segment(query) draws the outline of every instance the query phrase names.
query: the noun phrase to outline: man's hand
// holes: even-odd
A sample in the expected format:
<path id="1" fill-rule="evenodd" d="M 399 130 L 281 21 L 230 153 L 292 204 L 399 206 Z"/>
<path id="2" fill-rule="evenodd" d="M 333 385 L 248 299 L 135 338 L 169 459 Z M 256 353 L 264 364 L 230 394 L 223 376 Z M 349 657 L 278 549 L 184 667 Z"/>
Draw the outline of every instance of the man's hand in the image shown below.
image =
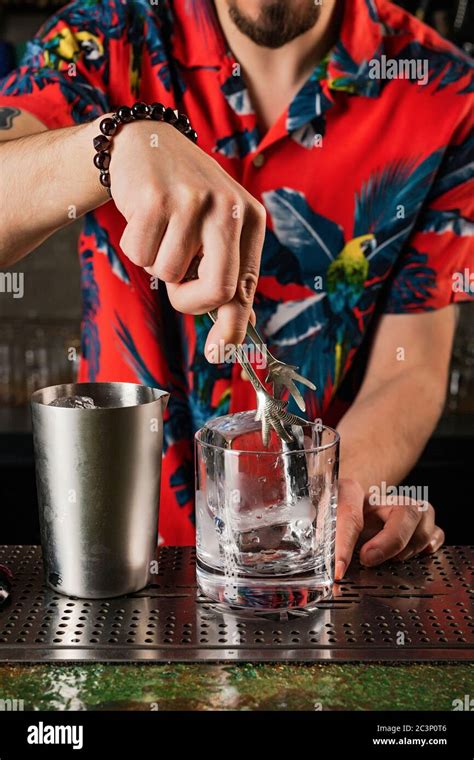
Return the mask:
<path id="1" fill-rule="evenodd" d="M 368 503 L 372 488 L 384 484 L 398 484 L 412 470 L 435 427 L 444 405 L 450 356 L 456 320 L 455 305 L 446 308 L 417 314 L 387 314 L 382 317 L 375 335 L 363 384 L 355 400 L 337 426 L 341 437 L 340 486 L 336 546 L 336 578 L 340 579 L 346 570 L 359 535 L 364 542 L 360 552 L 361 563 L 372 566 L 390 558 L 404 559 L 422 551 L 434 553 L 444 541 L 444 533 L 435 524 L 434 509 L 426 503 L 420 505 L 402 497 L 399 504 L 372 506 Z"/>
<path id="2" fill-rule="evenodd" d="M 112 196 L 127 223 L 120 245 L 129 259 L 166 283 L 171 303 L 179 311 L 196 314 L 218 309 L 218 319 L 208 335 L 206 354 L 211 361 L 218 358 L 213 346 L 242 342 L 252 309 L 265 233 L 265 208 L 223 170 L 217 162 L 167 123 L 145 120 L 126 124 L 113 138 L 110 168 Z M 89 123 L 50 131 L 37 118 L 21 111 L 15 118 L 11 129 L 0 131 L 0 207 L 2 211 L 0 230 L 0 266 L 8 266 L 17 262 L 54 232 L 71 222 L 71 208 L 76 218 L 110 201 L 106 191 L 99 181 L 99 173 L 93 162 L 93 139 L 99 132 L 101 117 Z M 196 279 L 183 282 L 191 263 L 200 261 Z M 27 185 L 17 178 L 29 177 Z"/>
<path id="3" fill-rule="evenodd" d="M 263 206 L 225 172 L 214 160 L 168 124 L 143 121 L 129 124 L 114 137 L 110 169 L 112 195 L 117 207 L 128 223 L 119 244 L 129 259 L 166 283 L 171 304 L 181 312 L 199 314 L 218 308 L 218 320 L 209 333 L 205 353 L 211 359 L 211 346 L 242 342 L 251 312 L 258 276 L 265 231 L 265 211 Z M 196 257 L 200 260 L 196 279 L 182 282 Z"/>
<path id="4" fill-rule="evenodd" d="M 435 523 L 435 515 L 433 507 L 426 502 L 422 503 L 400 496 L 397 504 L 388 506 L 383 503 L 374 506 L 364 502 L 364 492 L 360 484 L 348 478 L 339 480 L 339 488 L 336 537 L 336 580 L 341 580 L 346 571 L 359 538 L 363 541 L 360 551 L 360 562 L 369 567 L 378 565 L 389 559 L 405 560 L 421 552 L 428 553 L 436 552 L 444 541 L 444 532 Z"/>

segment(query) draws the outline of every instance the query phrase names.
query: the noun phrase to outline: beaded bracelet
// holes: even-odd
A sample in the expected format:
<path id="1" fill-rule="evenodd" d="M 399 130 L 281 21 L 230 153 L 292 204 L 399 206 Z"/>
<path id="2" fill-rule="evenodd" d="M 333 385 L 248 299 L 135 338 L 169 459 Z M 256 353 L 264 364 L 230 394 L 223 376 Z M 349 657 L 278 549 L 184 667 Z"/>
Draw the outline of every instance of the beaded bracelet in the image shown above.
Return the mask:
<path id="1" fill-rule="evenodd" d="M 149 105 L 142 102 L 137 102 L 132 106 L 121 105 L 111 116 L 106 117 L 99 123 L 99 128 L 102 133 L 94 138 L 93 143 L 96 153 L 93 158 L 95 166 L 100 170 L 100 181 L 111 198 L 111 183 L 109 169 L 111 157 L 110 150 L 112 143 L 111 139 L 116 133 L 120 126 L 135 120 L 149 119 L 170 124 L 193 142 L 197 143 L 197 132 L 192 128 L 187 116 L 160 103 L 155 102 Z"/>

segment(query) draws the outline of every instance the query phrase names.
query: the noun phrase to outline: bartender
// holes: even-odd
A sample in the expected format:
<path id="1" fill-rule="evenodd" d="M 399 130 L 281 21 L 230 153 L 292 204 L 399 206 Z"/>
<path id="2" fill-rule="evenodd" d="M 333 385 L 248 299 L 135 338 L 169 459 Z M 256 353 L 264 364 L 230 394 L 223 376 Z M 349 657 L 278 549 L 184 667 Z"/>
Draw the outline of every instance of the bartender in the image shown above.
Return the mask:
<path id="1" fill-rule="evenodd" d="M 270 350 L 318 386 L 305 394 L 307 416 L 337 426 L 342 439 L 336 553 L 336 578 L 342 578 L 358 541 L 361 561 L 368 566 L 437 550 L 445 538 L 430 504 L 408 499 L 371 499 L 369 494 L 400 482 L 414 465 L 442 412 L 458 302 L 474 298 L 470 287 L 453 287 L 460 274 L 473 269 L 472 228 L 472 66 L 462 53 L 416 19 L 385 0 L 160 0 L 159 4 L 141 0 L 77 0 L 55 14 L 29 44 L 20 66 L 0 82 L 0 265 L 18 262 L 58 229 L 84 216 L 79 248 L 83 305 L 81 381 L 126 381 L 161 387 L 171 393 L 165 430 L 160 536 L 165 544 L 193 543 L 193 434 L 208 418 L 255 407 L 255 393 L 236 363 L 217 363 L 215 347 L 242 341 L 252 309 Z M 206 311 L 219 309 L 217 323 L 211 328 Z M 185 277 L 195 262 L 195 280 Z"/>

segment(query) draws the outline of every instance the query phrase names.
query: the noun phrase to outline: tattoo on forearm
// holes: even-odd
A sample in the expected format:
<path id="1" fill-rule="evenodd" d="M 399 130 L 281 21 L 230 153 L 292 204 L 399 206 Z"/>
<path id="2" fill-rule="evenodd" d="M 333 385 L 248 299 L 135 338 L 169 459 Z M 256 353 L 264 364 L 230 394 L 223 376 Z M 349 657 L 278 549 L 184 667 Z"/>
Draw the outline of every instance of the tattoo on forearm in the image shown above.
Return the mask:
<path id="1" fill-rule="evenodd" d="M 6 130 L 12 128 L 13 120 L 22 112 L 18 109 L 13 107 L 0 107 L 0 130 Z"/>

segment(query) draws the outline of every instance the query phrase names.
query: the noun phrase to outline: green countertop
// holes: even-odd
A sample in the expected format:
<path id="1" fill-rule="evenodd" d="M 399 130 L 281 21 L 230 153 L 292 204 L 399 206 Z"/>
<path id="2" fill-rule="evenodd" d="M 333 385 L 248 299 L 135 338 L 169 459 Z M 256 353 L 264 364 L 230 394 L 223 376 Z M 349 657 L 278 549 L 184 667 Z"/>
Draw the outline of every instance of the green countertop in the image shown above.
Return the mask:
<path id="1" fill-rule="evenodd" d="M 24 700 L 24 710 L 328 710 L 453 711 L 453 701 L 474 694 L 474 664 L 269 664 L 245 665 L 177 664 L 168 665 L 92 664 L 83 665 L 0 665 L 0 694 L 2 699 Z"/>

